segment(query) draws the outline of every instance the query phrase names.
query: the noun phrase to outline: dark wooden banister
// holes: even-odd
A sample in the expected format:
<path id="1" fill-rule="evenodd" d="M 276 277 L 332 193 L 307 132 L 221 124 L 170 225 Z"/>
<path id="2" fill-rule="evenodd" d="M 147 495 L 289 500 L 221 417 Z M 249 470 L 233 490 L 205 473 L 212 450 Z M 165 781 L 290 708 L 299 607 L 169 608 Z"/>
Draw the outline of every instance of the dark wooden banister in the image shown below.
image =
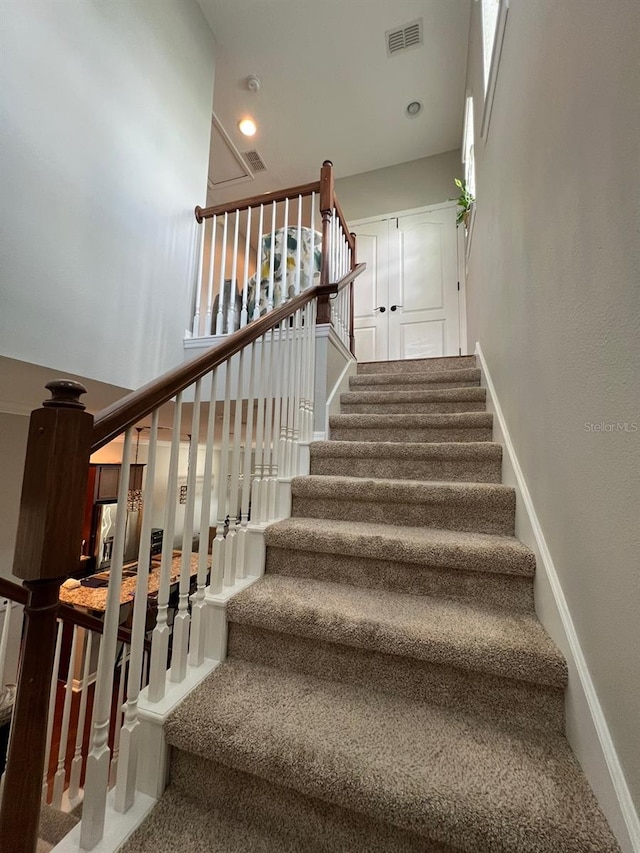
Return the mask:
<path id="1" fill-rule="evenodd" d="M 351 249 L 353 255 L 355 252 L 356 242 L 354 234 L 350 232 L 343 212 L 340 204 L 334 193 L 334 206 L 339 220 L 341 224 L 345 239 L 346 239 Z"/>
<path id="2" fill-rule="evenodd" d="M 162 376 L 119 400 L 96 415 L 94 425 L 91 452 L 95 452 L 195 382 L 275 326 L 282 322 L 317 296 L 319 287 L 312 287 L 255 321 L 234 332 L 223 342 L 213 347 L 201 356 L 166 373 Z"/>
<path id="3" fill-rule="evenodd" d="M 157 379 L 117 401 L 97 414 L 94 423 L 91 453 L 95 452 L 192 384 L 283 321 L 316 297 L 329 296 L 335 294 L 351 283 L 366 268 L 366 264 L 359 264 L 335 284 L 319 285 L 309 288 L 264 316 L 229 335 L 226 340 L 210 349 L 201 356 L 166 373 Z"/>
<path id="4" fill-rule="evenodd" d="M 104 630 L 104 624 L 101 619 L 78 610 L 70 605 L 60 603 L 58 616 L 62 621 L 70 623 L 95 633 L 102 634 Z M 26 605 L 28 597 L 27 589 L 0 577 L 0 598 L 9 599 L 19 604 Z M 118 629 L 118 641 L 131 646 L 131 631 L 121 626 Z M 145 639 L 145 648 L 149 653 L 151 649 L 151 643 Z"/>
<path id="5" fill-rule="evenodd" d="M 204 219 L 227 213 L 245 210 L 249 208 L 283 201 L 300 196 L 305 197 L 310 195 L 314 192 L 319 192 L 320 186 L 319 181 L 300 185 L 269 193 L 258 195 L 230 203 L 225 203 L 204 208 L 196 205 L 195 212 L 196 219 L 200 224 Z"/>

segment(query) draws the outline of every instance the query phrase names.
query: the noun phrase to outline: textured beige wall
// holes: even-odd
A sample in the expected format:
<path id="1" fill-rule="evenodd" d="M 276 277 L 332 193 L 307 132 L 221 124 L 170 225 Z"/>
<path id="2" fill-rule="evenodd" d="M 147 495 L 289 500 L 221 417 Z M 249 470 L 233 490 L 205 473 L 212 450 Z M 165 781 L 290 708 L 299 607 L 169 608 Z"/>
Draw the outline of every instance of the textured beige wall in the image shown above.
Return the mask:
<path id="1" fill-rule="evenodd" d="M 515 447 L 622 767 L 637 807 L 640 802 L 640 754 L 638 734 L 640 715 L 640 244 L 640 112 L 637 107 L 640 88 L 640 5 L 634 0 L 601 3 L 596 0 L 511 0 L 488 142 L 476 140 L 477 212 L 469 268 L 467 301 L 470 344 L 481 343 Z M 481 124 L 482 88 L 479 22 L 480 4 L 473 4 L 468 85 L 475 97 L 477 129 Z M 586 753 L 590 745 L 576 744 Z"/>
<path id="2" fill-rule="evenodd" d="M 454 150 L 441 154 L 339 179 L 335 185 L 337 195 L 347 219 L 354 220 L 438 203 L 457 194 L 453 178 L 462 176 L 461 150 Z"/>

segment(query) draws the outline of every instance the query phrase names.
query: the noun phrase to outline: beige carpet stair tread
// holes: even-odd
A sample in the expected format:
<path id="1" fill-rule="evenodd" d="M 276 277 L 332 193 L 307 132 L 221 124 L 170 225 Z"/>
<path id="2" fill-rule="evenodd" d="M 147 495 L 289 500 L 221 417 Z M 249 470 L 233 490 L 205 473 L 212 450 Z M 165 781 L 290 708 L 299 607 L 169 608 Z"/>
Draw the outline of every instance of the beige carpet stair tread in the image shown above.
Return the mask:
<path id="1" fill-rule="evenodd" d="M 310 445 L 311 475 L 340 475 L 345 472 L 354 477 L 365 477 L 433 481 L 456 481 L 501 483 L 502 477 L 502 446 L 489 441 L 437 441 L 427 442 L 351 440 L 318 441 Z"/>
<path id="2" fill-rule="evenodd" d="M 74 814 L 60 811 L 44 803 L 41 808 L 38 835 L 37 853 L 47 853 L 55 847 L 79 822 L 79 818 Z"/>
<path id="3" fill-rule="evenodd" d="M 456 369 L 467 369 L 476 367 L 476 360 L 474 355 L 468 356 L 453 356 L 419 359 L 392 360 L 384 362 L 359 362 L 357 368 L 358 374 L 381 373 L 395 373 L 451 370 Z"/>
<path id="4" fill-rule="evenodd" d="M 317 799 L 307 797 L 294 790 L 174 749 L 171 758 L 171 784 L 143 825 L 136 831 L 121 849 L 120 853 L 252 853 L 394 853 L 456 853 L 451 847 L 431 844 L 426 852 L 424 838 Z"/>
<path id="5" fill-rule="evenodd" d="M 564 737 L 557 735 L 518 736 L 457 713 L 357 687 L 233 660 L 219 666 L 172 714 L 165 727 L 169 744 L 274 782 L 404 828 L 467 853 L 618 853 L 617 847 Z"/>
<path id="6" fill-rule="evenodd" d="M 289 548 L 297 550 L 388 560 L 462 570 L 522 575 L 532 577 L 535 572 L 535 558 L 531 550 L 512 536 L 507 536 L 416 527 L 408 527 L 326 519 L 319 526 L 316 519 L 294 517 L 272 525 L 266 529 L 266 547 Z"/>
<path id="7" fill-rule="evenodd" d="M 319 457 L 369 458 L 386 458 L 404 460 L 418 460 L 441 459 L 462 460 L 479 458 L 483 459 L 502 460 L 502 445 L 491 442 L 386 442 L 382 441 L 366 442 L 336 440 L 313 442 L 310 446 L 311 457 Z"/>
<path id="8" fill-rule="evenodd" d="M 476 368 L 467 368 L 463 369 L 448 369 L 429 371 L 422 371 L 395 373 L 360 373 L 355 376 L 350 377 L 349 384 L 351 390 L 370 386 L 421 385 L 432 387 L 439 385 L 452 384 L 456 387 L 464 385 L 478 385 L 480 380 L 480 370 Z"/>
<path id="9" fill-rule="evenodd" d="M 293 516 L 341 519 L 355 521 L 364 519 L 382 524 L 389 522 L 413 527 L 420 525 L 432 528 L 461 530 L 495 534 L 512 534 L 514 530 L 515 512 L 515 493 L 513 488 L 498 483 L 482 483 L 398 480 L 320 475 L 313 475 L 293 479 L 291 488 Z"/>
<path id="10" fill-rule="evenodd" d="M 229 620 L 282 633 L 291 633 L 322 642 L 330 642 L 398 656 L 404 656 L 446 666 L 556 687 L 565 687 L 567 678 L 566 661 L 533 614 L 488 609 L 461 602 L 296 578 L 274 574 L 267 575 L 230 601 L 227 610 Z"/>
<path id="11" fill-rule="evenodd" d="M 493 424 L 493 414 L 485 412 L 456 412 L 452 413 L 398 414 L 358 414 L 332 415 L 329 420 L 329 428 L 367 428 L 371 429 L 390 428 L 405 428 L 418 427 L 422 428 L 455 429 L 491 428 Z"/>
<path id="12" fill-rule="evenodd" d="M 344 476 L 311 476 L 297 477 L 292 480 L 292 495 L 328 497 L 343 501 L 356 500 L 374 502 L 380 500 L 392 499 L 404 503 L 420 503 L 427 502 L 440 503 L 469 500 L 475 502 L 483 502 L 487 500 L 503 501 L 509 506 L 516 495 L 513 487 L 501 484 L 473 483 L 461 483 L 433 481 L 428 482 L 371 478 L 365 481 L 360 478 Z"/>
<path id="13" fill-rule="evenodd" d="M 456 402 L 469 401 L 486 402 L 486 389 L 479 387 L 462 387 L 464 388 L 420 390 L 411 390 L 403 389 L 367 391 L 351 391 L 340 394 L 340 404 L 373 403 L 387 404 L 413 402 Z"/>

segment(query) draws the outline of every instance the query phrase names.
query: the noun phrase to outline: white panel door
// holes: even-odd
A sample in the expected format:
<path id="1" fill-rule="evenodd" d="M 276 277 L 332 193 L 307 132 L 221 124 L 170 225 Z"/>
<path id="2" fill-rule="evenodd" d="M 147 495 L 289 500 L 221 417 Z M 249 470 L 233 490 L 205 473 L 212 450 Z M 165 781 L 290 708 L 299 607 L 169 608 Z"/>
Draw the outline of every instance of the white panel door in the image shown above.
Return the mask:
<path id="1" fill-rule="evenodd" d="M 388 358 L 392 360 L 459 355 L 459 311 L 457 261 L 456 207 L 448 206 L 429 211 L 400 217 L 391 221 L 389 263 L 390 268 L 389 281 L 388 330 Z"/>
<path id="2" fill-rule="evenodd" d="M 354 320 L 355 354 L 358 361 L 371 361 L 388 360 L 388 320 L 389 254 L 389 220 L 385 219 L 359 226 L 355 230 L 357 237 L 357 261 L 366 263 L 366 270 L 354 281 Z"/>

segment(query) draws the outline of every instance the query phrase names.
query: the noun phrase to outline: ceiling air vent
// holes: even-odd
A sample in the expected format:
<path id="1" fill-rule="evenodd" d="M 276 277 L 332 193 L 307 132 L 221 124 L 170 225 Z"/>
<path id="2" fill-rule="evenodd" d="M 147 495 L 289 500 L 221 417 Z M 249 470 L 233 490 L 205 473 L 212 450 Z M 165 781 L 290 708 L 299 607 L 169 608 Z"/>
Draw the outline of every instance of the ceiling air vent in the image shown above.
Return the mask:
<path id="1" fill-rule="evenodd" d="M 410 48 L 420 46 L 423 42 L 423 25 L 422 18 L 403 26 L 386 32 L 387 54 L 391 56 Z"/>
<path id="2" fill-rule="evenodd" d="M 251 170 L 255 173 L 266 171 L 267 168 L 260 154 L 255 150 L 251 150 L 244 153 L 244 156 Z"/>

